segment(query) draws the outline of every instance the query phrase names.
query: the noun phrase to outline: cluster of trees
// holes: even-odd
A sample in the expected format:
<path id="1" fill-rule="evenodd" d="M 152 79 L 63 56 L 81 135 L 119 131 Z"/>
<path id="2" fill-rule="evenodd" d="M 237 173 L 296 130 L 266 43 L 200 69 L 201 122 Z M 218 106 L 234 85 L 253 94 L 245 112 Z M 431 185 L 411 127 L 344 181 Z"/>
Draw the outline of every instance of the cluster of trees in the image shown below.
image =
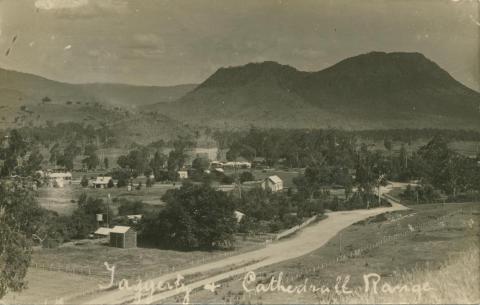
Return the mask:
<path id="1" fill-rule="evenodd" d="M 433 202 L 438 201 L 439 195 L 435 190 L 439 190 L 449 197 L 448 201 L 457 201 L 459 195 L 468 200 L 468 198 L 474 199 L 479 197 L 480 187 L 480 154 L 475 158 L 464 156 L 450 149 L 448 144 L 448 140 L 440 136 L 436 136 L 429 142 L 408 158 L 408 164 L 404 164 L 408 169 L 411 178 L 419 180 L 420 186 L 414 189 L 410 188 L 404 192 L 403 197 L 413 202 Z"/>
<path id="2" fill-rule="evenodd" d="M 15 129 L 10 132 L 8 136 L 3 139 L 0 149 L 0 177 L 7 177 L 12 175 L 29 176 L 33 176 L 36 171 L 41 168 L 41 165 L 43 161 L 43 157 L 40 152 L 38 147 L 27 140 Z"/>
<path id="3" fill-rule="evenodd" d="M 233 234 L 237 232 L 250 234 L 263 233 L 273 233 L 296 225 L 316 214 L 320 214 L 324 211 L 322 202 L 308 202 L 301 196 L 285 192 L 279 193 L 273 193 L 258 187 L 242 192 L 242 197 L 234 193 L 228 193 L 214 189 L 208 183 L 192 183 L 186 182 L 180 189 L 170 190 L 161 199 L 166 202 L 166 207 L 157 214 L 150 214 L 140 223 L 140 236 L 142 241 L 161 247 L 186 250 L 197 249 L 209 249 L 221 247 L 231 247 L 233 243 Z M 246 214 L 238 223 L 234 211 Z M 138 203 L 138 208 L 142 207 Z"/>
<path id="4" fill-rule="evenodd" d="M 130 150 L 127 155 L 123 155 L 118 158 L 117 163 L 121 170 L 113 173 L 117 179 L 123 180 L 137 177 L 142 174 L 148 177 L 153 174 L 156 181 L 176 181 L 178 178 L 178 171 L 184 166 L 187 159 L 186 150 L 195 146 L 195 142 L 187 137 L 180 137 L 171 143 L 173 149 L 167 154 L 163 153 L 163 149 L 164 142 L 156 142 L 146 146 L 137 146 Z"/>
<path id="5" fill-rule="evenodd" d="M 163 196 L 162 200 L 166 202 L 165 208 L 155 215 L 147 218 L 142 222 L 141 231 L 141 239 L 162 247 L 188 250 L 200 248 L 203 249 L 210 249 L 220 247 L 231 247 L 233 243 L 233 234 L 236 229 L 236 219 L 234 215 L 234 211 L 235 207 L 230 196 L 224 192 L 218 191 L 205 184 L 200 185 L 196 185 L 189 183 L 185 183 L 180 189 L 170 190 Z"/>
<path id="6" fill-rule="evenodd" d="M 21 175 L 25 177 L 32 176 L 35 171 L 41 169 L 44 158 L 41 152 L 42 145 L 49 149 L 49 156 L 48 161 L 55 166 L 60 166 L 73 171 L 75 158 L 80 155 L 84 155 L 82 162 L 84 167 L 90 170 L 94 169 L 101 164 L 96 152 L 97 150 L 96 144 L 80 141 L 78 137 L 56 141 L 44 141 L 33 132 L 29 132 L 29 128 L 20 130 L 13 129 L 2 140 L 0 150 L 1 172 L 1 176 Z M 48 143 L 53 143 L 50 147 Z M 108 161 L 104 161 L 108 166 Z"/>
<path id="7" fill-rule="evenodd" d="M 45 126 L 25 127 L 19 128 L 18 130 L 24 137 L 44 146 L 49 147 L 55 143 L 75 143 L 80 146 L 84 146 L 89 143 L 94 143 L 98 145 L 102 145 L 107 146 L 115 144 L 114 132 L 105 124 L 95 127 L 89 124 L 88 125 L 72 122 L 54 123 L 51 121 L 47 121 Z"/>

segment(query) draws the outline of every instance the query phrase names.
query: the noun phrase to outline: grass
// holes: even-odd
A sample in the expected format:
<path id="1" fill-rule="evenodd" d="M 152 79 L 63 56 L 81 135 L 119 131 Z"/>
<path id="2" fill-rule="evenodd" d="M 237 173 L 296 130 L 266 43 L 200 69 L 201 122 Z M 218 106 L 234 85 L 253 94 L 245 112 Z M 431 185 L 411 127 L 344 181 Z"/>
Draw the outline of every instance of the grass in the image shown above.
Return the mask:
<path id="1" fill-rule="evenodd" d="M 450 257 L 438 270 L 426 269 L 428 270 L 417 269 L 412 272 L 404 272 L 395 277 L 399 285 L 409 285 L 412 283 L 428 283 L 433 290 L 419 294 L 415 293 L 411 294 L 398 292 L 392 293 L 366 293 L 362 291 L 357 291 L 354 296 L 345 297 L 335 300 L 335 303 L 353 304 L 393 303 L 404 304 L 478 304 L 480 301 L 480 281 L 479 277 L 480 263 L 479 259 L 480 255 L 478 247 L 473 247 L 456 257 Z"/>
<path id="2" fill-rule="evenodd" d="M 26 279 L 28 283 L 27 289 L 19 293 L 9 293 L 0 301 L 0 305 L 3 301 L 6 304 L 54 304 L 62 298 L 65 299 L 89 291 L 98 287 L 100 280 L 97 278 L 62 272 L 42 270 L 40 269 L 30 268 L 27 274 Z"/>
<path id="3" fill-rule="evenodd" d="M 71 200 L 77 201 L 81 194 L 85 192 L 89 196 L 98 198 L 107 199 L 108 194 L 110 194 L 112 199 L 111 206 L 114 210 L 118 208 L 118 204 L 114 202 L 114 198 L 133 200 L 139 200 L 152 206 L 161 206 L 165 203 L 160 199 L 166 191 L 174 187 L 170 185 L 155 184 L 150 188 L 142 187 L 142 189 L 129 191 L 125 188 L 98 189 L 90 188 L 84 188 L 77 184 L 74 183 L 63 188 L 43 187 L 38 190 L 38 200 L 42 207 L 53 210 L 63 215 L 70 215 L 77 206 L 77 204 Z"/>
<path id="4" fill-rule="evenodd" d="M 190 267 L 214 260 L 237 254 L 259 248 L 264 244 L 264 240 L 257 240 L 253 238 L 243 238 L 239 236 L 236 243 L 236 249 L 231 251 L 179 251 L 150 248 L 122 249 L 109 247 L 101 243 L 97 240 L 80 243 L 71 243 L 56 249 L 36 249 L 33 254 L 32 266 L 42 267 L 58 268 L 71 270 L 72 268 L 80 272 L 107 279 L 109 275 L 103 263 L 108 262 L 116 265 L 116 273 L 119 278 L 126 278 L 130 279 L 143 278 L 143 279 L 155 277 L 165 273 Z"/>
<path id="5" fill-rule="evenodd" d="M 348 286 L 352 288 L 362 287 L 364 274 L 377 273 L 386 281 L 399 284 L 413 274 L 417 276 L 408 283 L 414 283 L 420 274 L 444 270 L 444 277 L 448 277 L 448 271 L 454 268 L 442 269 L 447 264 L 453 264 L 455 257 L 468 256 L 472 249 L 478 249 L 480 245 L 479 237 L 480 233 L 480 204 L 436 204 L 413 206 L 412 210 L 389 213 L 359 222 L 343 230 L 323 247 L 303 257 L 274 265 L 256 271 L 258 282 L 268 283 L 273 275 L 278 278 L 279 272 L 283 272 L 285 284 L 300 285 L 307 279 L 310 284 L 334 286 L 337 276 L 351 276 Z M 336 298 L 331 295 L 321 295 L 312 293 L 290 294 L 276 292 L 272 293 L 245 294 L 242 287 L 243 277 L 224 283 L 215 295 L 209 292 L 200 291 L 191 298 L 193 302 L 223 303 L 288 304 L 350 302 Z M 397 232 L 408 232 L 406 236 L 386 242 L 378 247 L 370 248 L 359 255 L 336 262 L 337 257 L 376 242 L 386 236 L 391 236 Z M 450 282 L 459 293 L 467 295 L 463 288 L 464 283 L 477 280 L 470 270 L 462 281 Z M 435 303 L 441 302 L 448 303 L 448 298 L 439 294 L 439 300 L 430 300 Z M 374 299 L 359 299 L 359 303 L 368 303 Z M 478 262 L 471 267 L 478 273 Z M 408 228 L 408 224 L 417 229 L 412 232 Z M 435 220 L 447 214 L 443 221 Z M 451 278 L 460 277 L 454 271 Z M 467 223 L 474 221 L 472 227 Z M 419 228 L 422 224 L 427 226 Z M 328 263 L 326 267 L 321 266 Z"/>

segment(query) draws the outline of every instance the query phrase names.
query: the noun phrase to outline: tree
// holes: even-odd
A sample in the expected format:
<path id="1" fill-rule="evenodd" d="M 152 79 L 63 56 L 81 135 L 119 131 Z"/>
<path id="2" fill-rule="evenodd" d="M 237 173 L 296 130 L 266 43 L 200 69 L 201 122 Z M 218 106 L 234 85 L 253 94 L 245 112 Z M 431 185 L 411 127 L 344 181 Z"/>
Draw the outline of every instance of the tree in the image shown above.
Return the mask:
<path id="1" fill-rule="evenodd" d="M 234 216 L 234 205 L 229 196 L 225 193 L 214 189 L 207 185 L 195 185 L 186 183 L 180 189 L 170 190 L 161 198 L 166 202 L 165 210 L 164 208 L 155 219 L 150 220 L 142 232 L 143 236 L 155 242 L 159 245 L 166 247 L 182 249 L 191 249 L 198 248 L 209 249 L 221 247 L 230 247 L 233 240 L 233 235 L 236 225 L 236 220 Z"/>
<path id="2" fill-rule="evenodd" d="M 192 163 L 192 168 L 200 172 L 202 172 L 207 169 L 209 168 L 209 164 L 208 159 L 200 157 L 196 158 L 195 158 Z"/>
<path id="3" fill-rule="evenodd" d="M 108 157 L 105 157 L 104 160 L 103 159 L 105 169 L 108 169 L 109 167 L 109 161 Z"/>
<path id="4" fill-rule="evenodd" d="M 124 169 L 128 169 L 133 177 L 137 177 L 139 174 L 144 173 L 149 166 L 148 161 L 148 151 L 145 147 L 140 147 L 140 148 L 132 150 L 125 156 L 120 156 L 117 161 L 117 164 Z"/>
<path id="5" fill-rule="evenodd" d="M 254 175 L 250 172 L 249 171 L 245 171 L 241 173 L 239 178 L 241 183 L 248 181 L 254 181 L 255 179 Z"/>
<path id="6" fill-rule="evenodd" d="M 96 148 L 94 145 L 90 144 L 85 147 L 84 155 L 85 153 L 86 157 L 82 161 L 82 163 L 90 170 L 95 169 L 100 163 L 100 161 L 96 153 Z"/>
<path id="7" fill-rule="evenodd" d="M 393 146 L 393 144 L 390 138 L 385 138 L 384 141 L 384 147 L 390 152 L 392 150 Z"/>
<path id="8" fill-rule="evenodd" d="M 3 153 L 4 157 L 4 161 L 3 166 L 1 172 L 3 176 L 8 176 L 12 174 L 17 171 L 19 164 L 19 160 L 23 159 L 28 152 L 27 147 L 27 143 L 23 137 L 18 130 L 14 129 L 10 132 L 8 139 L 8 145 Z"/>
<path id="9" fill-rule="evenodd" d="M 88 187 L 89 182 L 87 177 L 84 175 L 83 177 L 82 175 L 81 183 L 80 181 L 81 186 L 85 188 Z"/>
<path id="10" fill-rule="evenodd" d="M 77 204 L 77 209 L 72 213 L 71 220 L 71 225 L 73 229 L 73 237 L 78 238 L 86 238 L 90 233 L 94 231 L 97 227 L 96 214 L 104 214 L 113 215 L 113 213 L 110 209 L 109 211 L 107 206 L 103 200 L 99 198 L 88 197 L 85 193 L 82 193 L 79 198 Z"/>
<path id="11" fill-rule="evenodd" d="M 110 179 L 107 184 L 108 189 L 109 188 L 113 188 L 115 186 L 114 183 L 113 179 Z"/>
<path id="12" fill-rule="evenodd" d="M 129 215 L 142 215 L 146 213 L 146 204 L 140 201 L 131 201 L 124 199 L 120 202 L 120 205 L 118 209 L 118 214 L 122 216 Z"/>
<path id="13" fill-rule="evenodd" d="M 155 181 L 149 177 L 147 177 L 146 182 L 146 184 L 145 182 L 147 188 L 148 188 L 152 187 Z"/>
<path id="14" fill-rule="evenodd" d="M 154 156 L 150 162 L 150 168 L 151 168 L 156 181 L 162 181 L 161 177 L 163 170 L 164 172 L 164 167 L 166 160 L 166 156 L 162 153 L 158 151 L 154 154 Z"/>
<path id="15" fill-rule="evenodd" d="M 36 233 L 43 211 L 36 201 L 33 193 L 29 190 L 16 183 L 11 183 L 1 182 L 0 185 L 0 300 L 9 290 L 16 291 L 21 291 L 25 286 L 24 278 L 27 272 L 31 257 L 31 241 L 32 235 Z"/>
<path id="16" fill-rule="evenodd" d="M 26 176 L 32 176 L 37 170 L 41 169 L 41 165 L 43 161 L 43 157 L 39 150 L 37 149 L 33 149 L 35 150 L 31 151 L 25 164 L 23 168 L 23 174 Z"/>

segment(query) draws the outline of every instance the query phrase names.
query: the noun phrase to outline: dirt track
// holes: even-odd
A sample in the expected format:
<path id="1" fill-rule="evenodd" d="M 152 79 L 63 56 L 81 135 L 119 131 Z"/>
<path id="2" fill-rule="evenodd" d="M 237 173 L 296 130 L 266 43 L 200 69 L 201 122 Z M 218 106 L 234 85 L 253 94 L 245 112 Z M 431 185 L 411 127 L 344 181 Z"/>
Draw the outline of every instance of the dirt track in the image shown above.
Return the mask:
<path id="1" fill-rule="evenodd" d="M 200 288 L 209 283 L 216 282 L 263 267 L 287 260 L 299 257 L 309 253 L 321 247 L 337 234 L 341 230 L 360 220 L 383 213 L 398 210 L 407 209 L 403 206 L 392 202 L 392 207 L 386 208 L 379 208 L 367 210 L 360 210 L 336 212 L 327 213 L 327 218 L 304 229 L 292 237 L 281 241 L 270 244 L 262 249 L 246 253 L 187 269 L 181 271 L 182 276 L 186 276 L 198 273 L 207 272 L 217 269 L 223 268 L 227 270 L 216 275 L 200 280 L 188 283 L 188 287 L 192 289 Z M 103 292 L 89 297 L 88 300 L 71 300 L 66 302 L 78 303 L 80 301 L 85 304 L 120 304 L 134 301 L 134 292 L 132 291 L 115 289 L 115 290 Z M 184 292 L 175 289 L 168 291 L 156 294 L 149 298 L 142 299 L 140 303 L 144 304 L 149 303 L 158 303 L 168 298 Z M 170 273 L 151 280 L 155 283 L 176 280 L 177 273 Z M 239 266 L 238 268 L 231 270 L 231 266 Z"/>

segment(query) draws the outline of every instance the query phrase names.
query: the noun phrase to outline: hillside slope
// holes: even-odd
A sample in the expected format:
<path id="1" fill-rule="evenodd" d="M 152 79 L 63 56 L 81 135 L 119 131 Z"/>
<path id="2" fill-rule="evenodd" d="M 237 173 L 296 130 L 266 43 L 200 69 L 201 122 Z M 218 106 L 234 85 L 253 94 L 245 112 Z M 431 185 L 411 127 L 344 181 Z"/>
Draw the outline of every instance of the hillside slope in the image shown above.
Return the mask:
<path id="1" fill-rule="evenodd" d="M 466 87 L 454 79 L 436 64 L 418 53 L 392 53 L 372 52 L 347 59 L 327 69 L 316 72 L 303 72 L 290 67 L 273 62 L 253 63 L 239 67 L 221 68 L 198 87 L 181 98 L 178 102 L 154 105 L 156 110 L 179 120 L 207 124 L 213 126 L 243 127 L 248 126 L 310 128 L 334 127 L 349 129 L 382 128 L 420 128 L 431 127 L 480 129 L 480 94 Z"/>

